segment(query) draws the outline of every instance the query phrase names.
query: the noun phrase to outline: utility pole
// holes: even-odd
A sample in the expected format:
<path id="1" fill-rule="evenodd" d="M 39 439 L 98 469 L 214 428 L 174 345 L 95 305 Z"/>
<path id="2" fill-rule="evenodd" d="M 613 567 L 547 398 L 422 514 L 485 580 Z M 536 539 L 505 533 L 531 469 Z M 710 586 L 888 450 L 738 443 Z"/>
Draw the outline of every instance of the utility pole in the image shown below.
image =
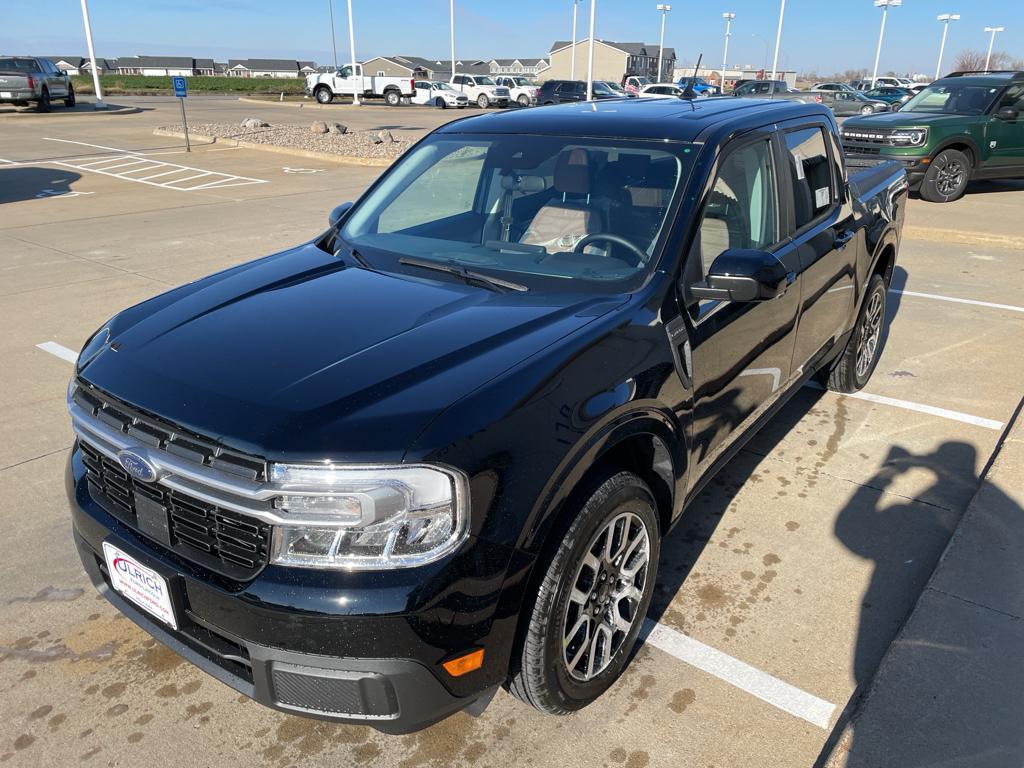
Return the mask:
<path id="1" fill-rule="evenodd" d="M 730 12 L 724 12 L 721 17 L 726 20 L 725 43 L 720 84 L 720 91 L 724 96 L 725 90 L 725 85 L 728 55 L 729 42 L 731 35 L 731 23 L 735 18 L 737 14 Z"/>
<path id="2" fill-rule="evenodd" d="M 450 0 L 450 26 L 451 48 L 451 77 L 454 78 L 456 73 L 455 37 L 455 31 L 454 0 Z"/>
<path id="3" fill-rule="evenodd" d="M 874 6 L 882 8 L 882 19 L 871 83 L 871 89 L 876 87 L 877 74 L 879 65 L 881 49 L 883 41 L 888 9 L 890 7 L 898 7 L 902 4 L 902 0 L 874 0 Z"/>
<path id="4" fill-rule="evenodd" d="M 359 87 L 363 81 L 362 72 L 357 77 L 357 70 L 356 55 L 354 45 L 354 26 L 352 8 L 352 0 L 348 0 L 347 4 L 349 28 L 349 36 L 351 56 L 353 91 L 353 105 L 360 105 L 358 91 Z"/>
<path id="5" fill-rule="evenodd" d="M 108 108 L 107 104 L 103 100 L 93 42 L 90 22 L 87 5 L 87 0 L 81 0 L 81 4 L 83 19 L 88 51 L 91 63 L 92 75 L 96 99 L 94 106 L 94 110 L 104 110 Z"/>
<path id="6" fill-rule="evenodd" d="M 771 81 L 777 80 L 777 71 L 782 31 L 786 0 L 781 0 L 777 31 L 772 70 L 772 74 Z"/>
<path id="7" fill-rule="evenodd" d="M 336 39 L 333 12 L 333 0 L 328 0 L 331 35 L 334 69 L 336 73 L 338 69 L 338 63 L 336 47 Z"/>
<path id="8" fill-rule="evenodd" d="M 990 43 L 988 49 L 985 66 L 985 70 L 989 71 L 990 62 L 996 33 L 1004 31 L 1004 27 L 987 27 L 983 30 L 987 33 L 991 33 Z"/>
<path id="9" fill-rule="evenodd" d="M 594 51 L 595 18 L 596 10 L 596 0 L 591 0 L 589 27 L 588 75 L 587 84 L 587 101 L 593 101 L 593 73 Z"/>
<path id="10" fill-rule="evenodd" d="M 580 0 L 573 0 L 573 11 L 571 61 L 571 81 L 576 79 L 575 71 L 576 71 L 575 63 L 576 59 L 576 42 L 577 20 L 577 10 Z"/>

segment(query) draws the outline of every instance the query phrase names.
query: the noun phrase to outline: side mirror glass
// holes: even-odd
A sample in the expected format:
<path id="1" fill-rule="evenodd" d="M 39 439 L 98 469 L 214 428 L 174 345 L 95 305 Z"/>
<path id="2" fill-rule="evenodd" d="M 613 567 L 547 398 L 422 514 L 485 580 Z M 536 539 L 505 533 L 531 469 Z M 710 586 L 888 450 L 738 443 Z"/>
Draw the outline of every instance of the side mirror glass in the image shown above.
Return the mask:
<path id="1" fill-rule="evenodd" d="M 742 249 L 728 249 L 714 260 L 704 281 L 690 286 L 690 294 L 697 299 L 721 300 L 739 302 L 764 301 L 783 295 L 795 278 L 775 256 L 765 251 Z"/>
<path id="2" fill-rule="evenodd" d="M 997 110 L 994 116 L 998 119 L 1009 121 L 1016 121 L 1019 116 L 1019 110 L 1013 107 L 1006 106 L 1008 107 L 1003 107 Z"/>
<path id="3" fill-rule="evenodd" d="M 345 202 L 335 207 L 329 214 L 329 224 L 331 228 L 337 228 L 349 211 L 353 206 L 353 202 Z"/>

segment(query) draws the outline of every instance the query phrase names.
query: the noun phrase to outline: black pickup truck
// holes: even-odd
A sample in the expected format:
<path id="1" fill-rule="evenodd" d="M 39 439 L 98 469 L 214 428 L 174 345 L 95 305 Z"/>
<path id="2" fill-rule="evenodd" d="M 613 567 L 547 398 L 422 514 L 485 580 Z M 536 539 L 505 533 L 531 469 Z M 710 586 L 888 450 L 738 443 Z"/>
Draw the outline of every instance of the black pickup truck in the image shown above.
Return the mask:
<path id="1" fill-rule="evenodd" d="M 886 291 L 899 248 L 907 188 L 904 171 L 894 164 L 871 167 L 848 179 L 833 116 L 822 106 L 738 99 L 654 100 L 577 104 L 474 117 L 449 123 L 415 145 L 356 201 L 333 210 L 328 232 L 293 249 L 212 275 L 122 311 L 90 337 L 81 352 L 67 398 L 76 438 L 66 473 L 74 539 L 86 570 L 100 592 L 145 631 L 228 685 L 273 708 L 401 733 L 421 728 L 458 710 L 481 711 L 499 686 L 548 713 L 567 713 L 593 702 L 620 675 L 638 638 L 657 578 L 660 542 L 708 481 L 796 389 L 815 376 L 840 393 L 860 389 L 874 371 L 884 334 Z"/>

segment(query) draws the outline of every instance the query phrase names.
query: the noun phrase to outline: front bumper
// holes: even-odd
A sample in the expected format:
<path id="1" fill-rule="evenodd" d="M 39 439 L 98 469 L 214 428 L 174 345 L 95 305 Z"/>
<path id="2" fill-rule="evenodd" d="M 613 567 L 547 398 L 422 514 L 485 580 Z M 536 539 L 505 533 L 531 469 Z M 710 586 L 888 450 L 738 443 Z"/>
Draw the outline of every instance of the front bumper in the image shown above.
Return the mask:
<path id="1" fill-rule="evenodd" d="M 920 186 L 929 167 L 930 159 L 928 155 L 911 156 L 903 155 L 891 155 L 876 151 L 871 153 L 858 152 L 857 148 L 844 147 L 844 151 L 847 168 L 859 168 L 872 166 L 883 162 L 894 161 L 899 163 L 907 173 L 910 188 L 914 189 Z"/>
<path id="2" fill-rule="evenodd" d="M 386 733 L 410 733 L 463 709 L 484 706 L 506 675 L 515 625 L 513 603 L 521 595 L 518 589 L 504 589 L 510 552 L 475 540 L 440 566 L 385 573 L 333 573 L 268 565 L 252 580 L 241 585 L 205 571 L 157 545 L 110 514 L 90 492 L 77 445 L 67 464 L 66 485 L 71 507 L 74 540 L 84 567 L 97 590 L 137 625 L 204 671 L 243 694 L 271 708 L 317 718 L 368 725 Z M 178 630 L 145 613 L 113 590 L 101 550 L 104 540 L 129 553 L 168 580 Z M 484 667 L 457 678 L 448 677 L 440 663 L 477 647 L 485 648 Z"/>

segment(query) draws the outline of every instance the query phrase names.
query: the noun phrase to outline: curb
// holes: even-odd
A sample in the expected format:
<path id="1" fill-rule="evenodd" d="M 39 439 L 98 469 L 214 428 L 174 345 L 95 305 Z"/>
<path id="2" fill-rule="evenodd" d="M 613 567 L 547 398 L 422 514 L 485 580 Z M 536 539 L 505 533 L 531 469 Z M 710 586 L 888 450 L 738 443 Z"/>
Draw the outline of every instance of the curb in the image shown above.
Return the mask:
<path id="1" fill-rule="evenodd" d="M 884 653 L 868 684 L 855 692 L 814 764 L 814 768 L 841 768 L 843 758 L 848 751 L 859 718 L 875 690 L 879 674 L 883 670 L 893 648 L 899 644 L 918 609 L 922 597 L 929 591 L 954 544 L 960 536 L 970 512 L 986 484 L 995 473 L 999 459 L 1006 442 L 1024 442 L 1024 398 L 1022 398 L 1013 411 L 979 476 L 977 488 L 966 506 L 933 570 L 921 590 L 920 594 Z"/>
<path id="2" fill-rule="evenodd" d="M 228 146 L 300 157 L 311 159 L 333 162 L 340 164 L 373 167 L 389 167 L 395 160 L 380 158 L 364 158 L 312 151 L 264 144 L 235 139 L 216 137 L 190 132 L 188 138 L 203 140 L 204 145 L 217 143 Z M 154 135 L 180 139 L 184 141 L 185 137 L 184 133 L 165 130 L 160 128 L 153 130 Z"/>

